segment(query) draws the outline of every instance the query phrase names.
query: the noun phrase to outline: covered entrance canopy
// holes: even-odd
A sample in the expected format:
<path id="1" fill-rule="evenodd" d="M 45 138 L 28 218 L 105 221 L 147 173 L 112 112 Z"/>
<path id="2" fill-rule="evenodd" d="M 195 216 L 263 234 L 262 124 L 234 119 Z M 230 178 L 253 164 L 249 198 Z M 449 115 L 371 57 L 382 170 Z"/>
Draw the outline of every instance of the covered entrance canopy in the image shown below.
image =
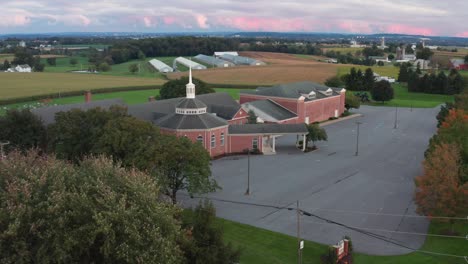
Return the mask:
<path id="1" fill-rule="evenodd" d="M 259 135 L 263 137 L 262 144 L 262 149 L 265 154 L 272 153 L 276 153 L 276 137 L 286 135 L 293 135 L 302 136 L 304 143 L 306 140 L 306 135 L 308 134 L 308 130 L 306 124 L 302 123 L 303 124 L 255 124 L 233 125 L 229 125 L 229 134 L 238 136 L 247 135 L 245 136 Z M 305 151 L 306 144 L 302 144 L 303 149 L 301 150 Z"/>

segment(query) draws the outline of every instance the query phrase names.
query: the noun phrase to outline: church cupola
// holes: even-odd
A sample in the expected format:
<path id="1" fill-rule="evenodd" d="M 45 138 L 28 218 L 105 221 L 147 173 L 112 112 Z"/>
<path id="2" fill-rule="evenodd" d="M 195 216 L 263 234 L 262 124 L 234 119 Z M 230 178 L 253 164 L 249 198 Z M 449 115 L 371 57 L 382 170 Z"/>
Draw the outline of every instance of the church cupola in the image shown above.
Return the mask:
<path id="1" fill-rule="evenodd" d="M 189 70 L 189 82 L 186 86 L 186 98 L 182 99 L 176 106 L 176 114 L 189 115 L 196 115 L 203 114 L 207 113 L 207 106 L 201 101 L 195 98 L 195 86 L 192 81 L 192 76 L 191 67 Z"/>
<path id="2" fill-rule="evenodd" d="M 189 82 L 190 83 L 186 84 L 186 98 L 193 99 L 195 98 L 195 86 L 192 82 L 192 75 L 191 66 L 189 69 Z"/>

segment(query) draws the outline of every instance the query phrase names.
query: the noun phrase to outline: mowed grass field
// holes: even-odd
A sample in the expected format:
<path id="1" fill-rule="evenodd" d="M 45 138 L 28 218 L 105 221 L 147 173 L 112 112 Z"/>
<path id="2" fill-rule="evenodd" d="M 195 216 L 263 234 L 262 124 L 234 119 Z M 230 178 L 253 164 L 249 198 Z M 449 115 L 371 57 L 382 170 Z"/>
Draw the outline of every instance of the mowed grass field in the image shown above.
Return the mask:
<path id="1" fill-rule="evenodd" d="M 92 100 L 116 99 L 117 98 L 122 99 L 126 103 L 130 105 L 134 104 L 138 104 L 147 102 L 150 96 L 155 96 L 159 95 L 159 89 L 151 89 L 149 90 L 145 90 L 127 91 L 106 93 L 94 94 L 92 96 Z M 29 101 L 31 102 L 26 102 L 0 106 L 0 114 L 3 114 L 6 110 L 16 108 L 22 109 L 23 108 L 31 108 L 40 107 L 41 105 L 39 101 Z M 58 105 L 80 103 L 84 102 L 84 95 L 74 96 L 59 98 L 52 99 L 49 104 L 53 105 L 57 104 Z M 239 93 L 245 89 L 223 88 L 215 88 L 215 92 L 225 92 L 229 94 L 233 99 L 238 100 L 239 98 Z"/>
<path id="2" fill-rule="evenodd" d="M 249 264 L 289 264 L 297 263 L 297 238 L 263 229 L 222 219 L 219 219 L 219 224 L 223 227 L 225 241 L 229 242 L 233 245 L 242 249 L 242 253 L 240 263 Z M 435 256 L 417 252 L 405 255 L 397 256 L 373 256 L 357 253 L 353 254 L 355 263 L 363 264 L 440 264 L 463 263 L 464 259 L 441 256 Z M 459 239 L 435 237 L 427 237 L 421 250 L 456 255 L 466 255 L 468 246 L 468 241 L 464 239 Z M 320 256 L 327 251 L 328 246 L 306 240 L 303 252 L 303 263 L 320 263 Z M 441 234 L 441 231 L 450 227 L 447 223 L 436 223 L 434 222 L 430 224 L 429 233 L 434 234 Z M 462 235 L 468 233 L 468 226 L 465 219 L 454 224 L 454 228 Z"/>
<path id="3" fill-rule="evenodd" d="M 399 68 L 392 65 L 380 66 L 371 66 L 357 65 L 339 64 L 338 67 L 338 73 L 337 71 L 338 76 L 342 76 L 343 75 L 348 74 L 353 67 L 357 69 L 356 70 L 360 69 L 364 73 L 367 68 L 371 68 L 374 72 L 382 76 L 386 76 L 396 78 L 398 78 Z"/>
<path id="4" fill-rule="evenodd" d="M 0 99 L 6 99 L 33 96 L 34 95 L 49 94 L 63 92 L 91 90 L 95 89 L 104 88 L 133 87 L 138 87 L 154 85 L 162 85 L 165 81 L 161 79 L 139 78 L 128 77 L 108 76 L 93 74 L 63 73 L 6 73 L 0 72 Z"/>
<path id="5" fill-rule="evenodd" d="M 354 55 L 357 51 L 362 51 L 364 48 L 345 47 L 344 47 L 322 47 L 322 48 L 324 52 L 331 51 L 340 52 L 341 54 L 345 54 L 350 53 Z"/>
<path id="6" fill-rule="evenodd" d="M 450 95 L 428 94 L 424 93 L 417 93 L 409 92 L 406 85 L 398 84 L 393 84 L 392 86 L 394 89 L 394 99 L 390 101 L 383 104 L 380 102 L 373 102 L 369 105 L 380 106 L 394 106 L 403 107 L 426 108 L 432 108 L 437 106 L 446 102 L 452 102 L 454 99 L 454 97 Z M 352 94 L 357 93 L 354 91 L 348 91 L 346 92 Z"/>

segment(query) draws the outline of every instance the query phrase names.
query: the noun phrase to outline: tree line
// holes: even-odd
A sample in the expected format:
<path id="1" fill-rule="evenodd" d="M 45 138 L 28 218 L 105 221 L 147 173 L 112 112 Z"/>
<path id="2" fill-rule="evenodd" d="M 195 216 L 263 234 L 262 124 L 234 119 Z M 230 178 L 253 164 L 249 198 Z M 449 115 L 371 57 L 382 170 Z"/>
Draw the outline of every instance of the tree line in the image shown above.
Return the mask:
<path id="1" fill-rule="evenodd" d="M 223 242 L 221 228 L 216 224 L 214 207 L 206 202 L 199 205 L 192 214 L 189 210 L 184 213 L 176 206 L 178 190 L 185 190 L 190 194 L 211 192 L 219 188 L 216 182 L 211 176 L 209 155 L 202 145 L 185 138 L 162 134 L 157 127 L 128 115 L 125 108 L 115 106 L 107 110 L 97 108 L 86 111 L 76 110 L 58 113 L 53 124 L 47 126 L 35 115 L 28 110 L 11 110 L 0 118 L 0 139 L 11 141 L 5 150 L 9 154 L 0 163 L 0 186 L 9 186 L 0 196 L 1 214 L 5 216 L 0 219 L 0 259 L 2 263 L 29 262 L 67 262 L 132 263 L 136 262 L 153 263 L 236 263 L 239 259 L 239 250 Z"/>
<path id="2" fill-rule="evenodd" d="M 7 70 L 11 67 L 18 65 L 26 64 L 30 66 L 33 70 L 33 71 L 40 72 L 44 71 L 45 65 L 45 64 L 41 62 L 41 59 L 39 55 L 35 52 L 31 50 L 26 48 L 19 47 L 14 50 L 14 58 L 11 62 L 7 60 L 4 61 L 3 64 L 0 64 L 0 70 Z"/>
<path id="3" fill-rule="evenodd" d="M 437 74 L 433 72 L 431 73 L 427 73 L 423 75 L 419 68 L 413 71 L 412 67 L 407 64 L 401 64 L 398 79 L 399 82 L 408 82 L 408 90 L 412 92 L 418 92 L 434 94 L 445 94 L 452 95 L 461 93 L 468 84 L 468 80 L 465 79 L 456 69 L 452 69 L 447 76 L 444 71 L 441 71 Z"/>
<path id="4" fill-rule="evenodd" d="M 437 117 L 438 121 L 438 131 L 431 139 L 427 150 L 425 154 L 425 160 L 423 164 L 423 173 L 416 178 L 416 183 L 417 189 L 415 193 L 415 200 L 418 207 L 417 211 L 423 215 L 452 217 L 463 216 L 468 210 L 468 104 L 468 92 L 463 94 L 455 95 L 455 103 L 448 103 L 442 107 Z M 454 220 L 449 220 L 453 229 Z M 450 231 L 453 235 L 454 230 Z"/>

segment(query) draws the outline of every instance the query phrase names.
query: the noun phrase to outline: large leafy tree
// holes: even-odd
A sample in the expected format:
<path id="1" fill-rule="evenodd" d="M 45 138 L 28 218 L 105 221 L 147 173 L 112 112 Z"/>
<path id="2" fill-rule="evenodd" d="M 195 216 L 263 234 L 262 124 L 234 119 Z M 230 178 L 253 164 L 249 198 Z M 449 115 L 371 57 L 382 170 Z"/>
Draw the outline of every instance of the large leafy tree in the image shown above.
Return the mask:
<path id="1" fill-rule="evenodd" d="M 249 110 L 248 115 L 248 123 L 251 124 L 256 124 L 257 122 L 257 117 L 254 111 L 253 110 Z"/>
<path id="2" fill-rule="evenodd" d="M 422 214 L 430 216 L 448 216 L 452 217 L 468 210 L 468 183 L 461 183 L 461 162 L 460 151 L 457 145 L 444 143 L 436 145 L 434 150 L 427 157 L 423 164 L 424 171 L 422 176 L 417 176 L 416 181 L 417 189 L 415 195 L 415 200 L 418 206 L 417 211 Z"/>
<path id="3" fill-rule="evenodd" d="M 121 161 L 123 166 L 128 167 L 135 167 L 141 170 L 151 170 L 157 160 L 161 158 L 161 142 L 163 137 L 159 132 L 158 128 L 150 123 L 131 117 L 118 117 L 112 119 L 103 127 L 99 138 L 96 143 L 92 148 L 92 152 L 96 154 L 104 154 L 110 156 L 116 161 Z"/>
<path id="4" fill-rule="evenodd" d="M 373 100 L 382 102 L 383 103 L 386 101 L 390 101 L 394 96 L 394 91 L 391 85 L 388 81 L 383 80 L 378 82 L 374 85 L 374 86 L 371 91 L 371 95 Z"/>
<path id="5" fill-rule="evenodd" d="M 186 97 L 186 85 L 189 81 L 189 77 L 183 77 L 176 80 L 172 80 L 165 83 L 160 90 L 160 99 L 166 99 L 182 97 Z M 200 94 L 214 93 L 216 91 L 210 87 L 204 82 L 198 79 L 194 78 L 192 82 L 196 85 L 195 91 L 197 95 Z"/>
<path id="6" fill-rule="evenodd" d="M 21 150 L 25 150 L 31 148 L 41 148 L 45 147 L 46 137 L 46 129 L 42 121 L 28 109 L 19 110 L 13 109 L 6 112 L 5 116 L 0 116 L 0 141 L 8 141 L 11 143 L 7 146 L 9 149 L 16 148 Z"/>
<path id="7" fill-rule="evenodd" d="M 432 56 L 435 53 L 428 48 L 424 48 L 417 51 L 416 54 L 417 59 L 429 60 Z"/>
<path id="8" fill-rule="evenodd" d="M 18 152 L 8 154 L 7 159 L 0 163 L 0 185 L 3 190 L 0 194 L 0 263 L 183 263 L 183 254 L 178 244 L 182 238 L 180 226 L 176 219 L 179 211 L 171 205 L 160 201 L 158 185 L 147 175 L 135 170 L 127 170 L 114 165 L 112 161 L 104 158 L 87 158 L 77 166 L 67 162 L 58 160 L 51 156 L 43 157 L 34 152 L 29 152 L 25 157 Z"/>
<path id="9" fill-rule="evenodd" d="M 220 263 L 231 264 L 238 263 L 240 256 L 240 250 L 235 248 L 230 244 L 225 244 L 223 240 L 223 229 L 222 227 L 216 218 L 216 211 L 214 206 L 209 201 L 205 200 L 198 205 L 194 210 L 189 210 L 185 211 L 183 219 L 183 227 L 188 230 L 190 230 L 189 241 L 191 242 L 188 247 L 184 249 L 185 254 L 188 264 L 216 264 Z"/>
<path id="10" fill-rule="evenodd" d="M 315 142 L 318 141 L 327 141 L 328 139 L 327 133 L 326 133 L 325 129 L 321 128 L 318 124 L 309 124 L 307 127 L 309 132 L 306 138 L 306 144 L 311 141 L 312 141 L 314 149 L 315 148 L 316 148 Z"/>
<path id="11" fill-rule="evenodd" d="M 55 123 L 48 127 L 48 148 L 60 158 L 76 161 L 81 160 L 84 156 L 89 155 L 92 151 L 94 146 L 103 134 L 103 127 L 111 120 L 118 117 L 127 116 L 126 109 L 121 107 L 113 106 L 108 111 L 100 108 L 96 108 L 85 111 L 76 109 L 66 112 L 57 113 L 55 119 Z"/>
<path id="12" fill-rule="evenodd" d="M 211 176 L 210 161 L 210 156 L 200 143 L 193 143 L 190 139 L 183 137 L 179 138 L 171 135 L 166 135 L 162 142 L 162 146 L 161 153 L 162 157 L 155 167 L 154 173 L 158 181 L 161 185 L 161 190 L 172 199 L 173 203 L 177 203 L 177 192 L 180 190 L 187 190 L 189 194 L 205 193 L 214 191 L 219 188 L 216 182 Z"/>

